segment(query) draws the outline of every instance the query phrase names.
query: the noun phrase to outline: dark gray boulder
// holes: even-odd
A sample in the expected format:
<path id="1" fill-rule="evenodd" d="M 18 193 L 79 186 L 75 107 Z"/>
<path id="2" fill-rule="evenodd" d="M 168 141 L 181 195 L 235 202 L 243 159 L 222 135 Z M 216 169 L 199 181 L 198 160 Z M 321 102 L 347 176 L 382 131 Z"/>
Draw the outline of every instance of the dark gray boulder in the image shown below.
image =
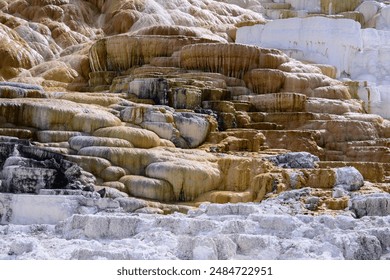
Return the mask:
<path id="1" fill-rule="evenodd" d="M 284 168 L 315 168 L 316 166 L 315 162 L 319 161 L 319 158 L 307 152 L 291 152 L 283 154 L 275 156 L 269 157 L 268 156 L 268 160 L 272 162 L 277 166 Z"/>

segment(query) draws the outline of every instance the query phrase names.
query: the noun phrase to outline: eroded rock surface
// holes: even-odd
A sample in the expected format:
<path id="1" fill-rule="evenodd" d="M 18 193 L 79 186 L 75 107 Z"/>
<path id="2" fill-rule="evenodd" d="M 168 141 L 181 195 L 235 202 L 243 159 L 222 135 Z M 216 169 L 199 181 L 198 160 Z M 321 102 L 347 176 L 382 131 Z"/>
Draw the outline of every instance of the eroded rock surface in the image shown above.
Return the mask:
<path id="1" fill-rule="evenodd" d="M 178 213 L 171 215 L 141 214 L 140 209 L 145 206 L 139 201 L 118 199 L 120 206 L 136 212 L 136 216 L 120 213 L 106 215 L 80 214 L 73 215 L 56 226 L 45 225 L 9 226 L 0 226 L 2 239 L 0 259 L 28 259 L 34 256 L 38 259 L 180 259 L 207 259 L 211 260 L 258 259 L 356 259 L 364 260 L 386 259 L 388 255 L 389 237 L 389 216 L 377 217 L 364 217 L 356 219 L 348 215 L 327 215 L 311 216 L 299 214 L 300 208 L 286 208 L 286 206 L 300 205 L 296 197 L 304 195 L 305 191 L 295 192 L 288 191 L 278 198 L 269 200 L 261 204 L 204 204 L 185 215 Z M 24 238 L 14 239 L 18 233 L 23 232 Z M 115 205 L 106 203 L 104 207 L 115 209 Z M 98 207 L 103 208 L 103 202 Z"/>
<path id="2" fill-rule="evenodd" d="M 87 173 L 74 163 L 67 161 L 63 155 L 43 150 L 33 146 L 27 141 L 19 141 L 12 139 L 9 141 L 4 141 L 5 139 L 0 142 L 1 150 L 1 158 L 0 162 L 1 170 L 1 192 L 10 193 L 30 193 L 37 194 L 43 189 L 77 189 L 94 192 L 94 179 L 92 175 Z"/>

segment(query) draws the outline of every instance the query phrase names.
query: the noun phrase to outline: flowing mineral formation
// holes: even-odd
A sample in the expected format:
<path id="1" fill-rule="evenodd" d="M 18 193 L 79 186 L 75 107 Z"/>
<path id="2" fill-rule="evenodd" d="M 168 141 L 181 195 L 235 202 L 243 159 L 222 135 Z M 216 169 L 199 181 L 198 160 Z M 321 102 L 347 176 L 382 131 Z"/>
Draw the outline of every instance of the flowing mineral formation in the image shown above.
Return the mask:
<path id="1" fill-rule="evenodd" d="M 241 27 L 237 32 L 236 42 L 255 45 L 265 47 L 282 49 L 291 57 L 320 64 L 329 64 L 336 67 L 336 77 L 342 77 L 346 81 L 356 82 L 356 92 L 361 99 L 365 101 L 367 110 L 385 117 L 389 119 L 389 94 L 388 85 L 390 84 L 389 75 L 390 70 L 387 63 L 389 59 L 390 25 L 388 18 L 390 7 L 377 1 L 365 1 L 352 13 L 339 13 L 334 16 L 330 10 L 328 16 L 314 16 L 302 18 L 292 18 L 270 21 L 265 24 L 260 24 Z M 332 1 L 336 3 L 348 3 L 357 2 L 355 5 L 363 1 Z M 338 10 L 333 4 L 333 13 Z M 327 9 L 322 9 L 325 14 Z M 339 9 L 347 9 L 341 7 Z"/>
<path id="2" fill-rule="evenodd" d="M 1 0 L 0 5 L 0 233 L 0 259 L 386 259 L 390 258 L 390 207 L 390 132 L 388 83 L 390 74 L 387 63 L 389 43 L 390 9 L 386 1 L 334 0 L 223 1 L 199 0 L 106 0 Z"/>

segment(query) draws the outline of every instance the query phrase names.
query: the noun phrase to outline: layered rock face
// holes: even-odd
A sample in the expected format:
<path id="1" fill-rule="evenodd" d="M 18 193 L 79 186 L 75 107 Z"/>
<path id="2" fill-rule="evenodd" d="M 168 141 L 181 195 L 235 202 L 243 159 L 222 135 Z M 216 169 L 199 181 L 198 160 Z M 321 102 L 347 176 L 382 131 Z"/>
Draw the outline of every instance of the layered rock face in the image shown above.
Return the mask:
<path id="1" fill-rule="evenodd" d="M 164 1 L 157 0 L 139 1 L 47 1 L 19 0 L 17 1 L 2 1 L 0 8 L 2 12 L 0 24 L 1 48 L 5 56 L 1 66 L 1 77 L 7 79 L 19 76 L 30 81 L 48 86 L 67 87 L 63 82 L 68 83 L 73 80 L 79 89 L 87 80 L 89 67 L 85 59 L 90 43 L 105 36 L 130 32 L 139 32 L 151 35 L 152 31 L 140 30 L 156 26 L 178 25 L 183 26 L 177 29 L 178 35 L 188 35 L 188 33 L 202 34 L 210 39 L 223 40 L 231 40 L 235 29 L 234 24 L 242 21 L 253 20 L 263 20 L 262 15 L 250 10 L 233 5 L 206 0 L 196 1 L 181 0 L 174 4 Z M 32 71 L 32 67 L 40 65 L 41 71 Z M 186 26 L 201 26 L 204 28 L 186 28 Z M 155 35 L 165 35 L 162 29 Z M 42 63 L 50 60 L 50 66 Z M 53 59 L 59 61 L 54 63 Z M 208 31 L 213 28 L 213 32 Z"/>
<path id="2" fill-rule="evenodd" d="M 262 25 L 249 26 L 238 28 L 236 42 L 280 49 L 284 50 L 289 56 L 299 59 L 320 63 L 330 64 L 336 67 L 337 72 L 336 76 L 357 81 L 355 91 L 366 104 L 366 110 L 389 118 L 388 107 L 388 78 L 389 70 L 385 62 L 388 56 L 388 44 L 390 36 L 387 15 L 388 6 L 374 1 L 364 2 L 357 6 L 362 1 L 332 1 L 333 7 L 330 3 L 328 10 L 332 7 L 333 11 L 337 16 L 320 17 L 292 18 L 272 21 Z M 360 17 L 351 17 L 342 12 L 348 6 L 355 7 L 354 13 Z M 342 4 L 338 9 L 334 3 Z M 327 4 L 321 2 L 322 7 Z"/>
<path id="3" fill-rule="evenodd" d="M 133 238 L 122 234 L 128 224 L 137 223 L 126 213 L 150 214 L 151 223 L 171 223 L 171 217 L 161 218 L 153 214 L 187 213 L 208 221 L 226 211 L 251 212 L 241 221 L 249 227 L 258 222 L 271 226 L 269 233 L 281 234 L 274 242 L 288 242 L 279 229 L 285 226 L 299 230 L 303 223 L 315 228 L 319 221 L 298 218 L 286 225 L 286 212 L 294 215 L 343 214 L 351 216 L 350 241 L 320 237 L 335 248 L 329 252 L 334 258 L 383 258 L 387 254 L 385 233 L 379 237 L 362 225 L 353 223 L 353 218 L 389 215 L 388 194 L 390 187 L 390 121 L 382 116 L 367 113 L 368 105 L 358 98 L 360 81 L 338 79 L 342 71 L 357 72 L 363 37 L 356 38 L 356 32 L 363 32 L 356 21 L 323 17 L 286 19 L 291 32 L 273 32 L 286 21 L 265 21 L 260 12 L 271 18 L 277 13 L 303 16 L 312 13 L 344 13 L 356 8 L 361 1 L 267 1 L 248 1 L 237 6 L 235 1 L 171 1 L 64 1 L 0 1 L 0 29 L 4 44 L 0 46 L 6 58 L 1 68 L 0 99 L 1 171 L 0 198 L 0 223 L 41 223 L 56 224 L 68 218 L 60 227 L 63 231 L 61 238 L 99 238 L 106 236 L 116 239 Z M 249 230 L 235 237 L 225 236 L 232 248 L 225 252 L 207 251 L 211 258 L 267 257 L 249 250 L 246 234 L 262 235 Z M 283 50 L 233 43 L 237 26 L 245 26 L 238 29 L 237 40 L 243 43 L 244 38 L 273 38 L 281 45 L 284 39 L 290 45 Z M 192 240 L 188 249 L 174 247 L 170 253 L 172 258 L 207 258 Z M 285 51 L 293 45 L 297 49 L 306 44 L 314 57 L 325 58 L 313 63 L 292 58 Z M 361 226 L 362 236 L 368 234 L 375 244 L 366 256 L 363 252 L 366 245 L 361 236 L 351 234 L 355 226 Z M 26 213 L 27 200 L 38 201 L 47 197 L 47 201 L 36 212 Z M 330 26 L 339 40 L 331 49 L 327 43 Z M 105 224 L 113 218 L 118 227 L 96 229 L 96 224 Z M 294 29 L 307 25 L 312 29 L 295 38 Z M 344 241 L 356 244 L 356 251 L 342 251 Z M 273 220 L 266 215 L 277 213 L 282 216 L 274 218 L 280 228 L 272 228 Z M 164 226 L 166 231 L 183 237 L 185 233 Z M 81 251 L 69 258 L 88 258 L 88 254 Z M 53 214 L 41 218 L 44 207 L 53 210 Z M 9 193 L 39 194 L 19 198 Z M 265 216 L 259 215 L 257 207 L 266 207 Z M 221 227 L 218 221 L 210 221 L 210 228 Z M 319 245 L 318 249 L 311 257 L 322 258 Z M 285 249 L 271 246 L 278 256 Z M 56 204 L 66 205 L 55 213 Z M 99 218 L 93 218 L 97 212 L 106 212 Z M 209 203 L 231 203 L 223 207 Z M 23 210 L 13 213 L 14 205 Z M 337 217 L 329 223 L 340 223 Z M 146 234 L 141 229 L 133 234 Z M 79 225 L 88 225 L 84 232 Z M 280 206 L 268 208 L 273 202 Z M 113 211 L 119 217 L 110 217 Z"/>
<path id="4" fill-rule="evenodd" d="M 40 99 L 16 98 L 2 101 L 2 115 L 4 124 L 16 128 L 3 130 L 22 138 L 28 135 L 47 149 L 62 153 L 96 176 L 98 185 L 115 188 L 125 196 L 133 196 L 162 201 L 204 201 L 223 202 L 260 201 L 269 193 L 282 191 L 292 187 L 312 186 L 326 189 L 336 187 L 335 179 L 322 181 L 322 177 L 336 178 L 338 165 L 333 166 L 333 161 L 353 162 L 358 161 L 375 162 L 386 170 L 388 122 L 380 117 L 362 114 L 363 108 L 359 101 L 351 99 L 348 86 L 323 74 L 321 68 L 314 65 L 307 65 L 291 59 L 278 50 L 223 43 L 203 43 L 197 44 L 193 42 L 170 55 L 178 58 L 176 67 L 153 66 L 153 61 L 141 66 L 114 64 L 107 55 L 103 60 L 90 51 L 90 65 L 102 65 L 101 60 L 113 68 L 105 70 L 103 66 L 90 74 L 92 80 L 95 73 L 106 73 L 116 69 L 112 84 L 109 89 L 113 93 L 79 93 L 79 97 L 71 93 L 48 93 Z M 326 168 L 298 172 L 272 166 L 267 155 L 289 152 L 307 151 L 330 163 Z M 198 153 L 185 151 L 176 148 L 195 148 L 201 146 L 204 151 Z M 113 49 L 123 49 L 120 44 L 127 45 L 129 40 L 119 40 Z M 5 84 L 4 88 L 29 88 L 20 84 Z M 236 157 L 236 152 L 250 152 L 242 159 Z M 151 37 L 156 41 L 164 42 L 167 37 Z M 107 39 L 102 39 L 92 46 L 92 50 Z M 387 174 L 385 170 L 378 182 L 383 182 Z M 102 85 L 96 84 L 91 89 L 98 90 Z M 215 152 L 234 153 L 225 156 Z M 368 141 L 373 142 L 369 148 L 364 144 Z M 296 118 L 297 122 L 291 122 L 291 118 Z M 139 34 L 133 39 L 138 42 Z M 375 148 L 378 153 L 371 154 Z"/>
<path id="5" fill-rule="evenodd" d="M 6 137 L 2 137 L 1 142 L 1 159 L 0 163 L 1 167 L 1 192 L 10 193 L 28 193 L 37 194 L 44 189 L 66 189 L 81 190 L 93 193 L 95 181 L 93 175 L 83 171 L 78 165 L 66 160 L 64 156 L 34 147 L 27 141 L 19 140 L 15 138 Z"/>

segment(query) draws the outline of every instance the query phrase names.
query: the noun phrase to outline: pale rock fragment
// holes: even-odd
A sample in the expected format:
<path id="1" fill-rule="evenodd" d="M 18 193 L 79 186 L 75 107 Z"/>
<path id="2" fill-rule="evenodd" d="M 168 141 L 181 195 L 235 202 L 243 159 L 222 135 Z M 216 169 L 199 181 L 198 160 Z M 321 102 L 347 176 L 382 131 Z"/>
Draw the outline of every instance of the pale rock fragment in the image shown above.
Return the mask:
<path id="1" fill-rule="evenodd" d="M 193 148 L 198 146 L 204 142 L 209 132 L 211 126 L 207 118 L 203 115 L 192 113 L 186 113 L 174 113 L 174 121 L 177 129 L 180 133 L 180 137 L 184 139 L 188 146 L 188 147 Z"/>
<path id="2" fill-rule="evenodd" d="M 338 186 L 342 186 L 345 190 L 350 191 L 354 191 L 360 189 L 364 184 L 364 179 L 360 172 L 355 168 L 353 167 L 344 167 L 340 168 L 336 168 L 336 181 L 335 185 Z"/>

